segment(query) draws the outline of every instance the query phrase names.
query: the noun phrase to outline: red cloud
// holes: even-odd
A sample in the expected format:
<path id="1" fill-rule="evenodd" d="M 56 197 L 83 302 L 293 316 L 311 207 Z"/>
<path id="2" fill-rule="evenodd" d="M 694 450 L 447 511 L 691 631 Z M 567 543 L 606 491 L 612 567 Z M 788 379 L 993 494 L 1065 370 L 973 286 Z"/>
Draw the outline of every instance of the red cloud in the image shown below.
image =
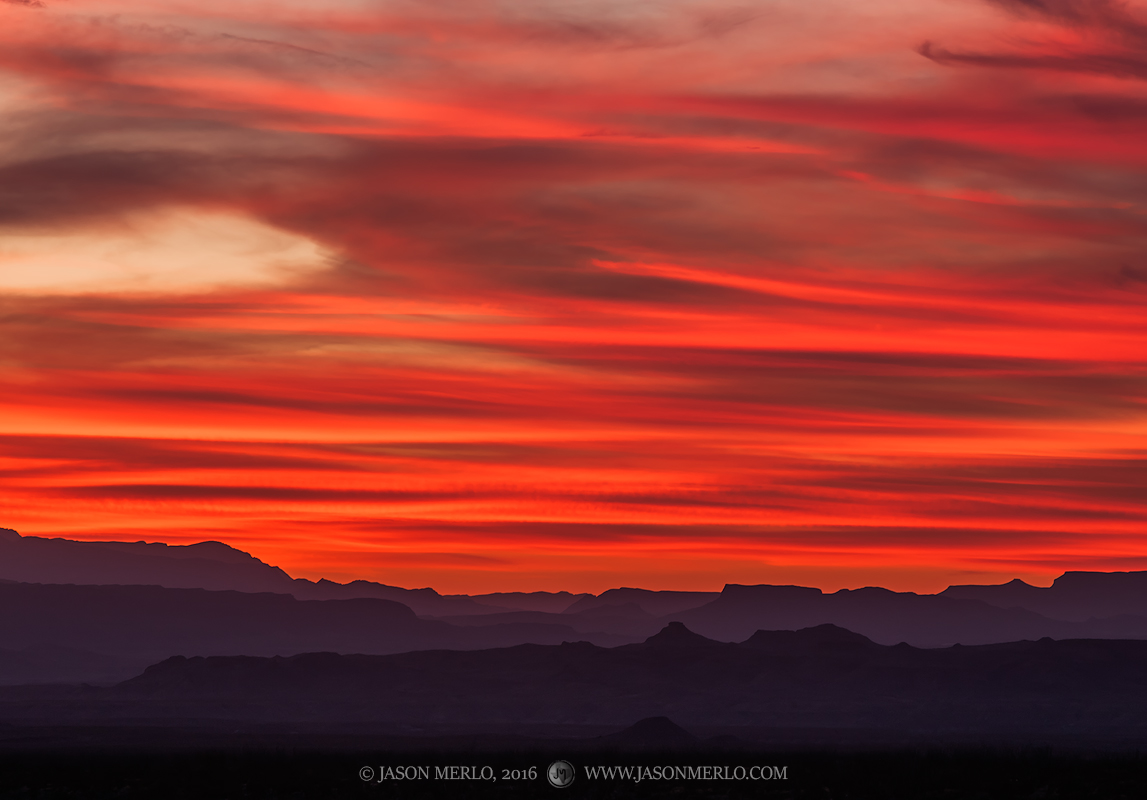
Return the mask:
<path id="1" fill-rule="evenodd" d="M 829 24 L 796 7 L 755 17 L 730 6 L 587 7 L 575 18 L 530 5 L 413 6 L 402 12 L 277 7 L 262 17 L 214 4 L 159 25 L 144 6 L 124 17 L 90 5 L 0 11 L 1 101 L 18 109 L 0 164 L 0 229 L 23 247 L 0 252 L 0 375 L 5 524 L 33 535 L 228 540 L 296 573 L 431 584 L 444 591 L 547 588 L 602 589 L 623 581 L 658 588 L 716 588 L 723 582 L 891 583 L 898 588 L 934 589 L 975 576 L 1044 578 L 1071 565 L 1111 569 L 1147 558 L 1134 543 L 1147 515 L 1140 493 L 1145 411 L 1144 106 L 1132 11 L 1113 3 L 1015 3 L 967 6 L 957 20 L 937 4 L 904 21 L 890 8 Z M 271 284 L 157 291 L 138 287 L 28 289 L 11 277 L 16 253 L 22 269 L 57 269 L 67 241 L 160 241 L 154 221 L 164 212 L 257 221 L 311 243 L 327 257 Z"/>

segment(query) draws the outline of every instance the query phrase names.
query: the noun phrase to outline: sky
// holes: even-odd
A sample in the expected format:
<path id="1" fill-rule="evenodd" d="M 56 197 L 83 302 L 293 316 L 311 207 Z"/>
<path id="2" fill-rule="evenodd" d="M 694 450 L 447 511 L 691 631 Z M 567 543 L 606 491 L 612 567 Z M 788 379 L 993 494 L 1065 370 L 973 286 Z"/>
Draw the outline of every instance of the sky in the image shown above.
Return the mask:
<path id="1" fill-rule="evenodd" d="M 1147 570 L 1147 4 L 1141 0 L 658 0 L 330 0 L 0 0 L 0 525 L 31 535 L 91 540 L 226 541 L 298 577 L 370 580 L 449 593 L 524 590 L 602 591 L 615 586 L 714 591 L 731 582 L 936 592 L 951 584 L 1024 579 L 1043 586 L 1066 570 Z"/>

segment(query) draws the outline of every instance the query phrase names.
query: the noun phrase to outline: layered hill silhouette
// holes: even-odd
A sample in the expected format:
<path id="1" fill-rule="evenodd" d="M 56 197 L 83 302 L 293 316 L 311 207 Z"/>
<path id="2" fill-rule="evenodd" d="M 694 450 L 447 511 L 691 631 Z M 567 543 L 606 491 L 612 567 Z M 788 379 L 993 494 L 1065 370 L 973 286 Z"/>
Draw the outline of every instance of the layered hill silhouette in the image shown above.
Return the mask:
<path id="1" fill-rule="evenodd" d="M 603 609 L 632 606 L 636 606 L 641 612 L 652 617 L 660 617 L 698 607 L 718 598 L 719 592 L 654 591 L 627 587 L 608 590 L 600 595 L 584 595 L 566 609 L 566 613 L 580 613 Z"/>
<path id="2" fill-rule="evenodd" d="M 62 684 L 96 683 L 111 684 L 139 674 L 155 660 L 147 656 L 123 654 L 114 656 L 70 646 L 47 644 L 37 644 L 10 650 L 0 650 L 0 686 L 35 683 Z"/>
<path id="3" fill-rule="evenodd" d="M 1058 577 L 1050 587 L 1036 587 L 1018 579 L 1002 585 L 961 585 L 948 587 L 940 595 L 953 598 L 979 600 L 1001 608 L 1021 608 L 1052 618 L 1075 621 L 1114 617 L 1122 615 L 1147 616 L 1147 572 L 1106 573 L 1073 571 Z"/>
<path id="4" fill-rule="evenodd" d="M 7 720 L 71 722 L 147 718 L 154 724 L 229 724 L 234 721 L 359 726 L 382 731 L 427 724 L 466 726 L 529 725 L 628 725 L 636 719 L 666 717 L 687 728 L 702 726 L 892 730 L 931 735 L 1026 741 L 1060 735 L 1143 740 L 1147 735 L 1147 641 L 1053 640 L 935 649 L 882 645 L 831 624 L 797 631 L 758 632 L 740 644 L 708 640 L 677 623 L 639 644 L 604 649 L 584 642 L 471 651 L 431 651 L 382 656 L 317 653 L 287 657 L 174 657 L 148 668 L 142 675 L 110 688 L 21 697 L 19 689 L 1 690 Z M 652 720 L 626 736 L 687 742 L 666 720 Z"/>
<path id="5" fill-rule="evenodd" d="M 977 599 L 895 592 L 875 587 L 826 594 L 815 588 L 788 586 L 751 586 L 727 585 L 714 602 L 671 616 L 707 636 L 727 641 L 739 640 L 760 629 L 793 629 L 831 623 L 863 634 L 882 644 L 905 642 L 920 647 L 942 647 L 954 644 L 974 645 L 1042 638 L 1114 638 L 1147 639 L 1147 618 L 1128 614 L 1083 621 L 1050 618 L 1024 608 L 1005 608 Z"/>
<path id="6" fill-rule="evenodd" d="M 383 654 L 432 649 L 475 649 L 506 646 L 528 641 L 551 643 L 588 638 L 606 646 L 628 641 L 606 634 L 584 635 L 567 626 L 521 622 L 469 628 L 417 617 L 411 609 L 397 602 L 373 598 L 306 602 L 285 594 L 173 589 L 156 586 L 102 586 L 0 583 L 0 588 L 0 647 L 0 681 L 11 683 L 71 680 L 91 682 L 130 677 L 150 663 L 174 655 L 288 655 L 318 651 Z"/>
<path id="7" fill-rule="evenodd" d="M 583 641 L 606 647 L 642 642 L 675 621 L 712 640 L 743 643 L 760 630 L 789 631 L 829 624 L 855 631 L 878 644 L 934 648 L 1045 639 L 1147 639 L 1147 573 L 1067 573 L 1046 589 L 1016 581 L 999 586 L 954 586 L 934 596 L 869 588 L 828 593 L 810 587 L 726 585 L 720 593 L 655 591 L 621 587 L 597 595 L 550 592 L 444 596 L 429 588 L 411 590 L 362 580 L 345 584 L 297 579 L 251 555 L 214 541 L 180 547 L 154 543 L 88 542 L 28 537 L 0 528 L 0 683 L 71 681 L 105 682 L 130 677 L 149 663 L 171 656 L 288 656 L 310 652 L 388 654 L 431 649 L 473 649 Z"/>

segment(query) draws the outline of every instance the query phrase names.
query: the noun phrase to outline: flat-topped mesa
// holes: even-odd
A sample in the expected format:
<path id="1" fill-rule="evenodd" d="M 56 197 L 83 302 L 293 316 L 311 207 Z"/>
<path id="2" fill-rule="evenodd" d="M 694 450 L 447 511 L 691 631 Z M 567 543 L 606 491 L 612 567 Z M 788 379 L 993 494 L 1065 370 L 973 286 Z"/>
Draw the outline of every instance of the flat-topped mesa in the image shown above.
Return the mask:
<path id="1" fill-rule="evenodd" d="M 774 602 L 780 602 L 785 600 L 804 601 L 824 594 L 819 588 L 790 585 L 772 585 L 768 584 L 754 585 L 726 584 L 722 590 L 719 599 L 723 602 L 748 600 L 756 602 L 765 599 Z"/>
<path id="2" fill-rule="evenodd" d="M 1097 590 L 1118 591 L 1136 595 L 1147 596 L 1147 571 L 1108 572 L 1088 571 L 1067 571 L 1053 581 L 1051 589 L 1066 590 Z"/>

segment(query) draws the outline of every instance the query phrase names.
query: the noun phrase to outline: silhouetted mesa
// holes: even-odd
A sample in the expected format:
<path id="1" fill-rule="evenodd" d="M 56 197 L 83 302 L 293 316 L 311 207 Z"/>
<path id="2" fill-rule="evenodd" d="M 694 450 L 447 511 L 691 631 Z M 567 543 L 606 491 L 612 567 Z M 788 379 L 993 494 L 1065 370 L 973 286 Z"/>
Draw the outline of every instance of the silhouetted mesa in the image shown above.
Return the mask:
<path id="1" fill-rule="evenodd" d="M 757 630 L 789 630 L 831 623 L 862 634 L 883 645 L 904 642 L 921 647 L 944 647 L 958 643 L 969 645 L 995 643 L 1050 637 L 1057 639 L 1096 638 L 1147 639 L 1147 618 L 1125 614 L 1109 618 L 1080 621 L 1053 619 L 1024 608 L 1003 608 L 975 598 L 895 592 L 873 587 L 826 594 L 815 588 L 791 586 L 754 586 L 728 585 L 717 599 L 701 607 L 685 610 L 666 618 L 680 621 L 705 637 L 726 641 L 741 641 Z"/>

